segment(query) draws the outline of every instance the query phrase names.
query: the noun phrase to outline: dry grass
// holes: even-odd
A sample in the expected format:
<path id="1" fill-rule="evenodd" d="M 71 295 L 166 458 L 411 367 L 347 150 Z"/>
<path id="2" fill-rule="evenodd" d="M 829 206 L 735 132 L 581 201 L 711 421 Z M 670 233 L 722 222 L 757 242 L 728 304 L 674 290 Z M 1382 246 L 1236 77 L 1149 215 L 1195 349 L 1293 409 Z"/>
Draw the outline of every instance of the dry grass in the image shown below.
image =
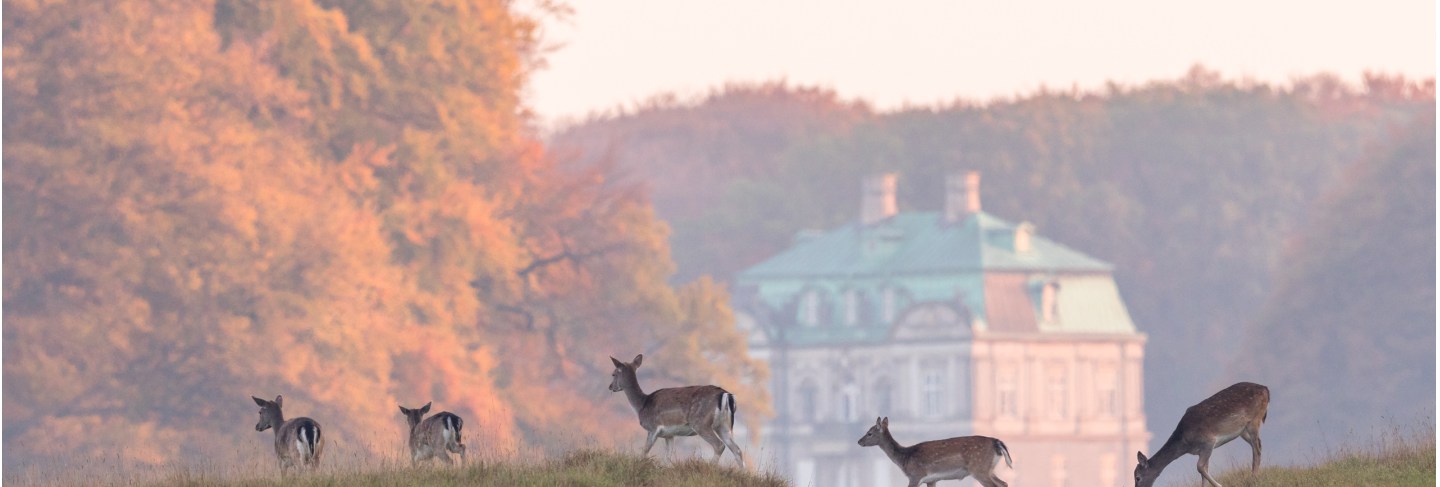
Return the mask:
<path id="1" fill-rule="evenodd" d="M 709 461 L 696 459 L 668 462 L 649 457 L 598 450 L 579 450 L 554 459 L 532 462 L 518 461 L 472 462 L 467 466 L 445 467 L 437 464 L 415 468 L 391 460 L 366 467 L 342 467 L 322 468 L 319 472 L 298 474 L 282 478 L 273 464 L 248 466 L 192 466 L 145 471 L 92 469 L 47 477 L 5 478 L 6 484 L 46 487 L 64 485 L 99 485 L 161 487 L 251 487 L 286 486 L 314 487 L 347 486 L 361 487 L 424 486 L 440 487 L 486 485 L 527 486 L 666 486 L 729 487 L 734 486 L 785 487 L 789 484 L 775 473 L 757 473 L 732 467 L 734 463 L 715 464 Z"/>
<path id="2" fill-rule="evenodd" d="M 1254 476 L 1245 468 L 1221 473 L 1215 479 L 1226 487 L 1430 487 L 1436 486 L 1436 441 L 1434 424 L 1430 423 L 1410 431 L 1393 430 L 1377 437 L 1369 448 L 1351 447 L 1332 452 L 1315 466 L 1263 466 Z M 1175 487 L 1199 485 L 1199 476 L 1189 469 L 1189 478 L 1182 482 L 1173 481 L 1166 484 Z"/>

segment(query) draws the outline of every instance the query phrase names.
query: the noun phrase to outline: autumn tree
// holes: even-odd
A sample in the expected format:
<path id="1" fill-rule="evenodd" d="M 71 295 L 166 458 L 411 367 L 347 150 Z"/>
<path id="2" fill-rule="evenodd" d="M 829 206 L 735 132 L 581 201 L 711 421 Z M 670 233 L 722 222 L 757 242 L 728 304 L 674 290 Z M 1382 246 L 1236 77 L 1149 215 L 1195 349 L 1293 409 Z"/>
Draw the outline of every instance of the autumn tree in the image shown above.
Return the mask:
<path id="1" fill-rule="evenodd" d="M 160 3 L 119 1 L 5 2 L 4 307 L 5 446 L 7 467 L 98 456 L 156 463 L 192 456 L 262 458 L 267 450 L 249 427 L 255 416 L 248 395 L 285 394 L 287 412 L 317 418 L 333 440 L 331 456 L 356 461 L 396 451 L 404 424 L 393 406 L 431 401 L 464 417 L 481 456 L 586 443 L 612 444 L 633 436 L 609 425 L 634 421 L 596 393 L 608 381 L 607 355 L 631 352 L 640 344 L 690 336 L 658 357 L 680 379 L 729 386 L 758 418 L 766 412 L 763 368 L 749 361 L 738 335 L 726 326 L 725 291 L 719 286 L 672 288 L 666 230 L 643 195 L 601 164 L 561 164 L 531 135 L 518 93 L 535 61 L 536 19 L 513 12 L 508 1 L 370 2 L 199 0 Z"/>

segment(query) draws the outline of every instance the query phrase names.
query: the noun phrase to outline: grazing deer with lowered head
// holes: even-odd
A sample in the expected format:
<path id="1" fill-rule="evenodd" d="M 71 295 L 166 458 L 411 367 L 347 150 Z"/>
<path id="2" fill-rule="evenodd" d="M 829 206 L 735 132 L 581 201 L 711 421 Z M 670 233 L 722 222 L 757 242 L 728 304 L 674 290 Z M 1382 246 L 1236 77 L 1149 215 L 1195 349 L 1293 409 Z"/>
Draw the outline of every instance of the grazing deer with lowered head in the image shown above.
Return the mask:
<path id="1" fill-rule="evenodd" d="M 1008 487 L 1008 484 L 995 476 L 994 469 L 1002 458 L 1008 466 L 1014 467 L 1008 449 L 1001 440 L 983 436 L 969 436 L 922 442 L 909 447 L 899 445 L 888 430 L 888 418 L 877 418 L 876 423 L 857 442 L 861 447 L 878 446 L 897 465 L 908 479 L 908 487 L 917 487 L 921 482 L 933 487 L 941 480 L 960 480 L 972 475 L 985 487 Z"/>
<path id="2" fill-rule="evenodd" d="M 319 466 L 325 443 L 319 423 L 307 417 L 285 420 L 281 410 L 283 397 L 278 395 L 273 402 L 251 396 L 255 403 L 260 406 L 259 421 L 254 428 L 258 431 L 274 428 L 274 448 L 281 465 L 282 474 L 295 465 L 297 460 L 303 465 L 313 469 Z"/>
<path id="3" fill-rule="evenodd" d="M 1207 482 L 1214 487 L 1222 487 L 1208 473 L 1208 462 L 1213 450 L 1237 437 L 1244 439 L 1252 447 L 1252 473 L 1258 470 L 1261 460 L 1260 427 L 1266 419 L 1270 395 L 1266 386 L 1247 382 L 1234 384 L 1187 409 L 1176 428 L 1165 444 L 1149 458 L 1137 451 L 1138 463 L 1134 472 L 1136 487 L 1151 487 L 1167 465 L 1185 454 L 1198 455 L 1197 469 L 1202 478 L 1202 483 Z"/>
<path id="4" fill-rule="evenodd" d="M 462 465 L 465 461 L 466 448 L 462 441 L 461 432 L 463 425 L 461 418 L 450 412 L 441 412 L 428 418 L 423 417 L 431 409 L 431 402 L 416 410 L 399 406 L 410 428 L 408 444 L 412 455 L 412 465 L 422 461 L 437 457 L 447 464 L 454 464 L 446 452 L 460 454 Z"/>
<path id="5" fill-rule="evenodd" d="M 632 407 L 636 410 L 641 425 L 648 433 L 643 455 L 648 455 L 657 438 L 665 439 L 668 452 L 673 436 L 699 436 L 712 446 L 715 452 L 714 461 L 718 462 L 728 446 L 741 466 L 745 466 L 743 454 L 733 440 L 732 432 L 736 410 L 734 395 L 719 387 L 711 385 L 678 387 L 660 389 L 648 394 L 642 391 L 635 373 L 644 358 L 642 353 L 628 363 L 610 357 L 615 367 L 609 391 L 624 392 Z"/>

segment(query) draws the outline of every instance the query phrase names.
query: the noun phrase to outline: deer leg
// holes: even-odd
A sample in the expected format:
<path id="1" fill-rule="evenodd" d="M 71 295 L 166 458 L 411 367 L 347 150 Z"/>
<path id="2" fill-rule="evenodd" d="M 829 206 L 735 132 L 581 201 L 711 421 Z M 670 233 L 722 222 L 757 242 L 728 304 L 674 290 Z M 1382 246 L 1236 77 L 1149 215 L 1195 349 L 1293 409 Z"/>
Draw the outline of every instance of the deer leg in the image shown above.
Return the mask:
<path id="1" fill-rule="evenodd" d="M 1202 478 L 1202 486 L 1207 482 L 1213 487 L 1223 487 L 1208 474 L 1208 463 L 1213 450 L 1205 450 L 1198 453 L 1199 459 L 1197 463 L 1197 470 L 1200 474 Z"/>
<path id="2" fill-rule="evenodd" d="M 719 462 L 726 447 L 724 443 L 714 431 L 701 429 L 699 432 L 700 437 L 710 444 L 715 453 L 713 460 L 716 464 Z"/>
<path id="3" fill-rule="evenodd" d="M 734 455 L 742 468 L 746 467 L 743 454 L 738 446 L 733 439 L 733 425 L 729 425 L 727 421 L 716 421 L 715 433 L 721 439 Z"/>
<path id="4" fill-rule="evenodd" d="M 1257 472 L 1261 463 L 1262 447 L 1261 439 L 1258 432 L 1258 428 L 1254 430 L 1247 428 L 1241 432 L 1241 437 L 1252 447 L 1252 474 Z"/>
<path id="5" fill-rule="evenodd" d="M 642 456 L 647 456 L 652 448 L 658 436 L 658 428 L 654 430 L 649 432 L 645 446 L 642 453 Z"/>
<path id="6" fill-rule="evenodd" d="M 456 443 L 451 450 L 451 451 L 458 454 L 460 458 L 460 463 L 463 465 L 467 464 L 466 449 L 465 445 Z"/>
<path id="7" fill-rule="evenodd" d="M 443 448 L 436 453 L 436 457 L 440 458 L 445 464 L 450 465 L 454 464 L 453 460 L 449 456 L 448 454 Z"/>
<path id="8" fill-rule="evenodd" d="M 746 466 L 743 454 L 738 446 L 734 441 L 731 432 L 727 431 L 720 437 L 734 455 L 742 468 L 746 467 Z"/>
<path id="9" fill-rule="evenodd" d="M 673 454 L 672 441 L 673 437 L 664 437 L 666 453 L 666 459 L 670 461 L 674 460 Z"/>
<path id="10" fill-rule="evenodd" d="M 1008 487 L 1008 484 L 997 477 L 992 473 L 983 476 L 979 475 L 975 476 L 976 480 L 980 482 L 984 487 Z"/>

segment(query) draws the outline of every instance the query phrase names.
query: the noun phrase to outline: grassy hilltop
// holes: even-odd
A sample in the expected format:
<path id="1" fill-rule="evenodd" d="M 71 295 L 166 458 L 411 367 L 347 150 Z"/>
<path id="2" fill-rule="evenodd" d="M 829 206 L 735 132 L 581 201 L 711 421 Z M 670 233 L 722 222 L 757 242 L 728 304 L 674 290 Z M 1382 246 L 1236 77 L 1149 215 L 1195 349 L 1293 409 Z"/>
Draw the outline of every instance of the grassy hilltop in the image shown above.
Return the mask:
<path id="1" fill-rule="evenodd" d="M 1252 478 L 1246 471 L 1232 471 L 1222 475 L 1216 479 L 1227 487 L 1345 487 L 1368 486 L 1400 487 L 1419 486 L 1428 487 L 1436 485 L 1436 451 L 1434 445 L 1410 450 L 1388 452 L 1382 455 L 1366 454 L 1356 454 L 1343 456 L 1312 467 L 1263 467 L 1260 474 Z"/>
<path id="2" fill-rule="evenodd" d="M 523 487 L 582 486 L 611 487 L 677 486 L 712 487 L 785 487 L 789 484 L 775 474 L 736 469 L 729 461 L 718 465 L 699 459 L 670 462 L 651 457 L 643 458 L 636 455 L 594 450 L 581 450 L 558 458 L 541 462 L 519 462 L 473 463 L 463 468 L 443 468 L 438 464 L 418 468 L 400 467 L 371 471 L 336 469 L 282 479 L 278 474 L 261 478 L 238 478 L 228 473 L 210 474 L 182 470 L 169 474 L 158 480 L 123 482 L 115 485 L 158 487 L 262 487 L 277 486 L 312 487 L 379 487 L 400 486 L 449 487 L 487 485 Z M 43 482 L 36 485 L 62 485 L 66 483 Z"/>

